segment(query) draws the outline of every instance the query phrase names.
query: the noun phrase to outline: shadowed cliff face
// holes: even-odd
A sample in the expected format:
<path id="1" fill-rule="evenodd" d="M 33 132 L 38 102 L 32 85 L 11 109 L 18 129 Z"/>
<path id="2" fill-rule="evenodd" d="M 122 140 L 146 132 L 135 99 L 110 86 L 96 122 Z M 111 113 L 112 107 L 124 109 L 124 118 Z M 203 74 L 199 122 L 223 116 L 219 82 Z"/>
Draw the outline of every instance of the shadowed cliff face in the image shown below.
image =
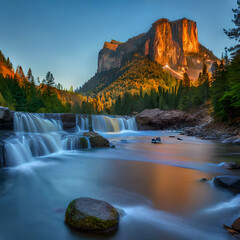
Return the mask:
<path id="1" fill-rule="evenodd" d="M 121 43 L 113 40 L 110 42 L 105 42 L 103 49 L 99 52 L 98 65 L 98 73 L 119 68 L 135 54 L 147 55 L 151 61 L 155 61 L 164 66 L 167 66 L 166 70 L 170 69 L 179 72 L 179 79 L 185 70 L 193 80 L 197 78 L 202 68 L 202 64 L 203 60 L 207 63 L 209 68 L 210 68 L 213 61 L 217 60 L 215 56 L 199 44 L 196 22 L 184 18 L 176 21 L 170 21 L 166 19 L 161 19 L 155 22 L 147 33 L 145 33 L 130 39 L 126 43 Z"/>

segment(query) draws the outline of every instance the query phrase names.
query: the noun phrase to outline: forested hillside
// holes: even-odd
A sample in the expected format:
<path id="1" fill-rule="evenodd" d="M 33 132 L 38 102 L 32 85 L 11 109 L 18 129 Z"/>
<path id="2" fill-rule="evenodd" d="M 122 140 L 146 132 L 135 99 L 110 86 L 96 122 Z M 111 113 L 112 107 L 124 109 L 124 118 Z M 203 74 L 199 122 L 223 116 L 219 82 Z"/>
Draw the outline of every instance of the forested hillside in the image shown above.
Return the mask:
<path id="1" fill-rule="evenodd" d="M 0 106 L 8 107 L 12 110 L 20 111 L 33 112 L 78 112 L 81 105 L 82 105 L 82 101 L 86 100 L 87 98 L 71 91 L 63 90 L 62 84 L 55 84 L 55 80 L 53 76 L 49 71 L 44 78 L 41 83 L 39 79 L 35 80 L 35 79 L 30 68 L 26 76 L 25 75 L 21 66 L 17 66 L 15 73 L 12 64 L 8 58 L 6 59 L 3 53 L 0 50 Z"/>

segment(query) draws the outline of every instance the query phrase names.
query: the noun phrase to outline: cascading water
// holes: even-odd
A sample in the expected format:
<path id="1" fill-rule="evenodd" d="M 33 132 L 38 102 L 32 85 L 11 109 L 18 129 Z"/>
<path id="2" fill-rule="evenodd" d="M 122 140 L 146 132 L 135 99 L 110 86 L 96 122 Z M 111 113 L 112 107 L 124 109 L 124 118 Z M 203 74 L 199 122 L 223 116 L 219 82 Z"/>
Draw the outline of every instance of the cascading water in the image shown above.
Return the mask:
<path id="1" fill-rule="evenodd" d="M 8 139 L 6 139 L 4 146 L 4 153 L 6 162 L 6 166 L 14 166 L 22 164 L 28 162 L 33 161 L 35 157 L 48 155 L 52 153 L 59 152 L 63 149 L 66 150 L 70 150 L 77 149 L 81 148 L 81 145 L 73 147 L 73 144 L 63 144 L 65 141 L 69 142 L 73 141 L 71 136 L 66 134 L 62 142 L 62 137 L 63 133 L 62 124 L 60 119 L 52 118 L 48 116 L 48 118 L 44 118 L 44 114 L 40 114 L 26 113 L 16 112 L 14 116 L 14 126 L 15 136 Z"/>
<path id="2" fill-rule="evenodd" d="M 71 134 L 63 130 L 60 114 L 49 114 L 27 113 L 15 112 L 14 119 L 14 127 L 15 135 L 5 139 L 1 146 L 1 153 L 4 157 L 0 156 L 2 160 L 0 164 L 8 166 L 14 166 L 35 160 L 34 157 L 44 156 L 49 154 L 67 150 L 76 150 L 84 148 L 91 148 L 89 139 L 83 136 L 82 132 L 89 130 L 89 116 L 76 115 L 76 123 L 75 132 Z M 137 126 L 135 118 L 126 119 L 122 117 L 112 117 L 100 115 L 91 117 L 93 130 L 101 132 L 119 132 L 127 130 L 137 131 Z"/>
<path id="3" fill-rule="evenodd" d="M 60 121 L 57 121 L 53 119 L 44 119 L 42 114 L 37 114 L 16 112 L 15 111 L 14 120 L 14 128 L 15 132 L 22 132 L 41 133 L 45 133 L 58 131 L 62 130 L 62 127 Z"/>
<path id="4" fill-rule="evenodd" d="M 128 130 L 133 131 L 137 131 L 137 125 L 135 117 L 128 119 L 126 119 L 122 117 L 113 117 L 98 115 L 100 116 L 92 116 L 92 123 L 93 129 L 94 131 L 105 132 L 119 132 Z"/>
<path id="5" fill-rule="evenodd" d="M 65 150 L 76 150 L 86 148 L 91 148 L 90 140 L 87 137 L 75 135 L 71 135 L 73 136 L 68 136 L 63 139 L 62 144 L 62 149 Z"/>
<path id="6" fill-rule="evenodd" d="M 4 152 L 7 166 L 13 166 L 22 164 L 28 162 L 33 161 L 34 157 L 47 155 L 61 150 L 61 137 L 62 125 L 60 120 L 52 119 L 45 119 L 43 114 L 37 114 L 16 112 L 14 116 L 14 126 L 15 136 L 8 139 L 6 139 L 4 146 Z"/>
<path id="7" fill-rule="evenodd" d="M 76 131 L 79 132 L 89 130 L 89 121 L 88 117 L 79 116 L 77 113 L 76 118 Z"/>

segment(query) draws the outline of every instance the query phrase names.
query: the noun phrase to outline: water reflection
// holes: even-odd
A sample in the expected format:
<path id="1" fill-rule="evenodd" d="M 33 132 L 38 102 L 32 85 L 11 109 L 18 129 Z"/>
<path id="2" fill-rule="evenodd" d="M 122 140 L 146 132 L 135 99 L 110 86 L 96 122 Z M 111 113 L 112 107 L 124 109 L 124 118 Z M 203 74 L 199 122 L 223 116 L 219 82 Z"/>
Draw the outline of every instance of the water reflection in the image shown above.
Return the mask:
<path id="1" fill-rule="evenodd" d="M 150 137 L 123 137 L 110 138 L 116 144 L 116 149 L 108 149 L 64 152 L 39 158 L 28 164 L 24 164 L 14 168 L 5 170 L 0 175 L 0 233 L 1 239 L 8 240 L 22 239 L 47 240 L 58 239 L 63 240 L 86 239 L 86 235 L 76 235 L 65 226 L 63 220 L 66 207 L 69 202 L 76 197 L 85 196 L 105 200 L 124 210 L 126 214 L 121 219 L 119 232 L 111 237 L 104 237 L 100 239 L 160 239 L 182 239 L 228 239 L 228 235 L 222 228 L 222 224 L 231 224 L 239 211 L 239 198 L 235 198 L 232 194 L 215 188 L 209 182 L 201 183 L 197 180 L 203 177 L 210 179 L 217 174 L 226 174 L 230 172 L 220 167 L 208 166 L 207 162 L 215 162 L 215 157 L 232 152 L 231 148 L 228 153 L 227 147 L 223 150 L 220 145 L 188 138 L 179 141 L 163 136 L 163 145 L 154 145 L 149 142 Z M 90 239 L 98 239 L 98 236 L 91 236 Z M 124 138 L 127 142 L 121 142 Z"/>

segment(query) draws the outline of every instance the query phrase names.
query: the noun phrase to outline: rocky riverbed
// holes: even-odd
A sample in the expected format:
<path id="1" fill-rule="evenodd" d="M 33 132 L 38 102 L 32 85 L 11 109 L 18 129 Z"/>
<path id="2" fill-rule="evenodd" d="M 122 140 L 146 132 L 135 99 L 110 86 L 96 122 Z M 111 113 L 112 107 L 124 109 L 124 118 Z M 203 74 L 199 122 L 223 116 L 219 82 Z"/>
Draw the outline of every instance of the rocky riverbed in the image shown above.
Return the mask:
<path id="1" fill-rule="evenodd" d="M 240 145 L 240 123 L 236 123 L 232 125 L 225 124 L 216 122 L 211 113 L 211 105 L 204 105 L 196 109 L 189 111 L 174 110 L 168 111 L 163 111 L 159 109 L 154 109 L 146 110 L 136 115 L 136 119 L 140 130 L 180 130 L 184 134 L 188 136 L 194 136 L 202 139 L 209 140 L 218 140 L 223 143 L 234 144 Z"/>

